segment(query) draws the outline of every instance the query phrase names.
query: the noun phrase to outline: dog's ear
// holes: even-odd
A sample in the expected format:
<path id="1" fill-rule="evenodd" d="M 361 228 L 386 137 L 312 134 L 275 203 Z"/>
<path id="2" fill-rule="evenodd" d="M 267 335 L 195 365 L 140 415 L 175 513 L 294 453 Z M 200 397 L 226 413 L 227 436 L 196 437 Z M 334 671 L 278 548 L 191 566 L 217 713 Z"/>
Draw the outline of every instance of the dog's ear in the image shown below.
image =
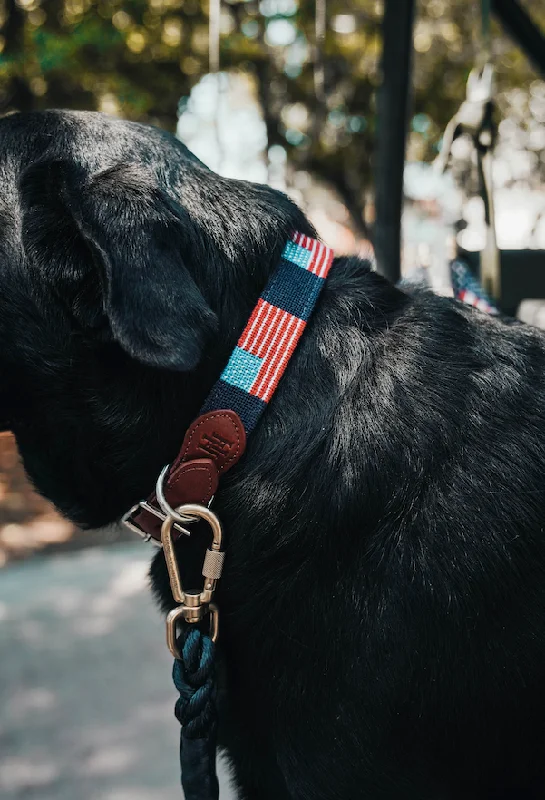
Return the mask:
<path id="1" fill-rule="evenodd" d="M 101 286 L 98 312 L 106 316 L 112 338 L 132 357 L 148 365 L 183 371 L 193 369 L 199 361 L 206 342 L 216 327 L 217 319 L 189 273 L 183 258 L 191 228 L 187 215 L 179 205 L 158 188 L 151 176 L 138 166 L 124 165 L 111 168 L 88 178 L 66 161 L 37 163 L 28 169 L 21 182 L 27 214 L 26 234 L 35 254 L 44 262 L 44 248 L 50 251 L 56 247 L 63 263 L 61 283 L 82 278 L 82 256 L 87 263 L 87 297 L 89 297 L 89 261 L 93 263 L 92 287 Z M 91 309 L 83 309 L 80 295 L 76 309 L 80 319 L 84 313 L 93 314 Z"/>

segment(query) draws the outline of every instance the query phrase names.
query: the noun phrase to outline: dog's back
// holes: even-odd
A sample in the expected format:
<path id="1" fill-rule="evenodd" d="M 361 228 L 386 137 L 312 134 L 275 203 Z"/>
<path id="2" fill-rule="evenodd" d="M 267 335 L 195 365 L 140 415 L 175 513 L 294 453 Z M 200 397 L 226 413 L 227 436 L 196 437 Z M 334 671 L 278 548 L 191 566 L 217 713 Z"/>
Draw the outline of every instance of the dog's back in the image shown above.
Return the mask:
<path id="1" fill-rule="evenodd" d="M 245 586 L 255 608 L 250 633 L 225 639 L 239 691 L 233 712 L 255 726 L 255 707 L 247 708 L 244 686 L 269 675 L 260 694 L 263 725 L 278 722 L 265 741 L 280 761 L 288 787 L 313 786 L 292 797 L 447 798 L 539 798 L 545 791 L 545 746 L 541 733 L 545 711 L 545 337 L 530 328 L 512 328 L 424 291 L 406 299 L 352 260 L 333 272 L 310 334 L 248 456 L 247 475 L 220 500 L 235 536 L 230 557 L 235 576 L 258 556 L 256 579 Z M 233 585 L 226 604 L 236 609 L 242 598 Z M 250 505 L 239 535 L 240 517 L 230 509 Z"/>

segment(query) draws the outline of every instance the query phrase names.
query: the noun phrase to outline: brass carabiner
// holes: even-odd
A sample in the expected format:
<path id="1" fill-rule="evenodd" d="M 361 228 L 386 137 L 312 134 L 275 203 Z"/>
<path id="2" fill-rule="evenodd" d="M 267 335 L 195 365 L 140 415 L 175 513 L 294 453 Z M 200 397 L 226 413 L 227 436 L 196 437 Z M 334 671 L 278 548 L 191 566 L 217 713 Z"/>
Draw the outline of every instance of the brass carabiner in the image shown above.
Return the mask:
<path id="1" fill-rule="evenodd" d="M 211 602 L 219 579 L 221 576 L 225 554 L 221 551 L 222 539 L 222 530 L 220 520 L 209 508 L 196 504 L 186 504 L 177 509 L 178 513 L 207 521 L 212 531 L 212 542 L 206 553 L 202 571 L 205 581 L 201 592 L 186 592 L 183 588 L 173 542 L 172 531 L 175 520 L 169 515 L 162 524 L 161 537 L 173 598 L 180 605 L 167 615 L 167 642 L 170 652 L 177 658 L 181 657 L 176 646 L 177 630 L 177 623 L 181 618 L 187 623 L 199 623 L 208 613 L 210 617 L 210 634 L 212 641 L 216 641 L 218 633 L 218 611 L 216 606 Z"/>

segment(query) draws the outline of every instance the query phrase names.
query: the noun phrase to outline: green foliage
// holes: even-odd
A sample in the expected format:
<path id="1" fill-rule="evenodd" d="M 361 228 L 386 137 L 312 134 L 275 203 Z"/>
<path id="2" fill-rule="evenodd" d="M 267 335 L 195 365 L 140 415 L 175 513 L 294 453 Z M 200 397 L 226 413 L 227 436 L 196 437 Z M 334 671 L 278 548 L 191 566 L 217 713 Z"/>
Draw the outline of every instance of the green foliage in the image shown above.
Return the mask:
<path id="1" fill-rule="evenodd" d="M 2 30 L 0 61 L 0 100 L 3 110 L 60 107 L 100 109 L 174 129 L 179 101 L 208 69 L 208 4 L 191 0 L 6 0 L 0 3 Z M 376 0 L 328 0 L 328 29 L 322 48 L 315 48 L 315 0 L 223 0 L 222 9 L 221 66 L 254 74 L 271 144 L 280 143 L 289 151 L 291 163 L 332 183 L 340 193 L 356 224 L 361 227 L 364 199 L 369 182 L 375 123 L 375 97 L 379 76 L 381 3 Z M 415 69 L 414 114 L 410 145 L 411 156 L 428 159 L 434 157 L 444 127 L 464 96 L 466 77 L 479 51 L 480 5 L 473 0 L 421 0 L 415 34 Z M 517 86 L 527 89 L 536 77 L 530 66 L 494 24 L 493 32 L 500 93 Z M 526 0 L 525 4 L 537 20 L 545 24 L 543 0 Z M 324 71 L 324 97 L 316 98 L 315 69 Z"/>

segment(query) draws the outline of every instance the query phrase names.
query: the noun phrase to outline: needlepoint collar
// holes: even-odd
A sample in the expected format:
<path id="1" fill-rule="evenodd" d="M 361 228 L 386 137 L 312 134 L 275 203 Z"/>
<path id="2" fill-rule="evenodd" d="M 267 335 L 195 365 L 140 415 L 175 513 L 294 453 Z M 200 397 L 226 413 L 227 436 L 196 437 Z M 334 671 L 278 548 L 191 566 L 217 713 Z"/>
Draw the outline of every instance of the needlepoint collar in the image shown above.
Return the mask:
<path id="1" fill-rule="evenodd" d="M 155 494 L 129 511 L 122 521 L 132 530 L 160 542 L 162 522 L 169 516 L 168 507 L 174 509 L 188 503 L 209 504 L 217 489 L 219 477 L 238 462 L 245 449 L 247 436 L 252 432 L 273 395 L 305 329 L 318 300 L 333 261 L 333 251 L 317 240 L 296 232 L 286 244 L 279 261 L 232 353 L 230 359 L 201 409 L 201 413 L 188 430 L 178 457 L 162 478 L 161 503 Z M 189 533 L 177 521 L 173 528 L 178 533 Z"/>

